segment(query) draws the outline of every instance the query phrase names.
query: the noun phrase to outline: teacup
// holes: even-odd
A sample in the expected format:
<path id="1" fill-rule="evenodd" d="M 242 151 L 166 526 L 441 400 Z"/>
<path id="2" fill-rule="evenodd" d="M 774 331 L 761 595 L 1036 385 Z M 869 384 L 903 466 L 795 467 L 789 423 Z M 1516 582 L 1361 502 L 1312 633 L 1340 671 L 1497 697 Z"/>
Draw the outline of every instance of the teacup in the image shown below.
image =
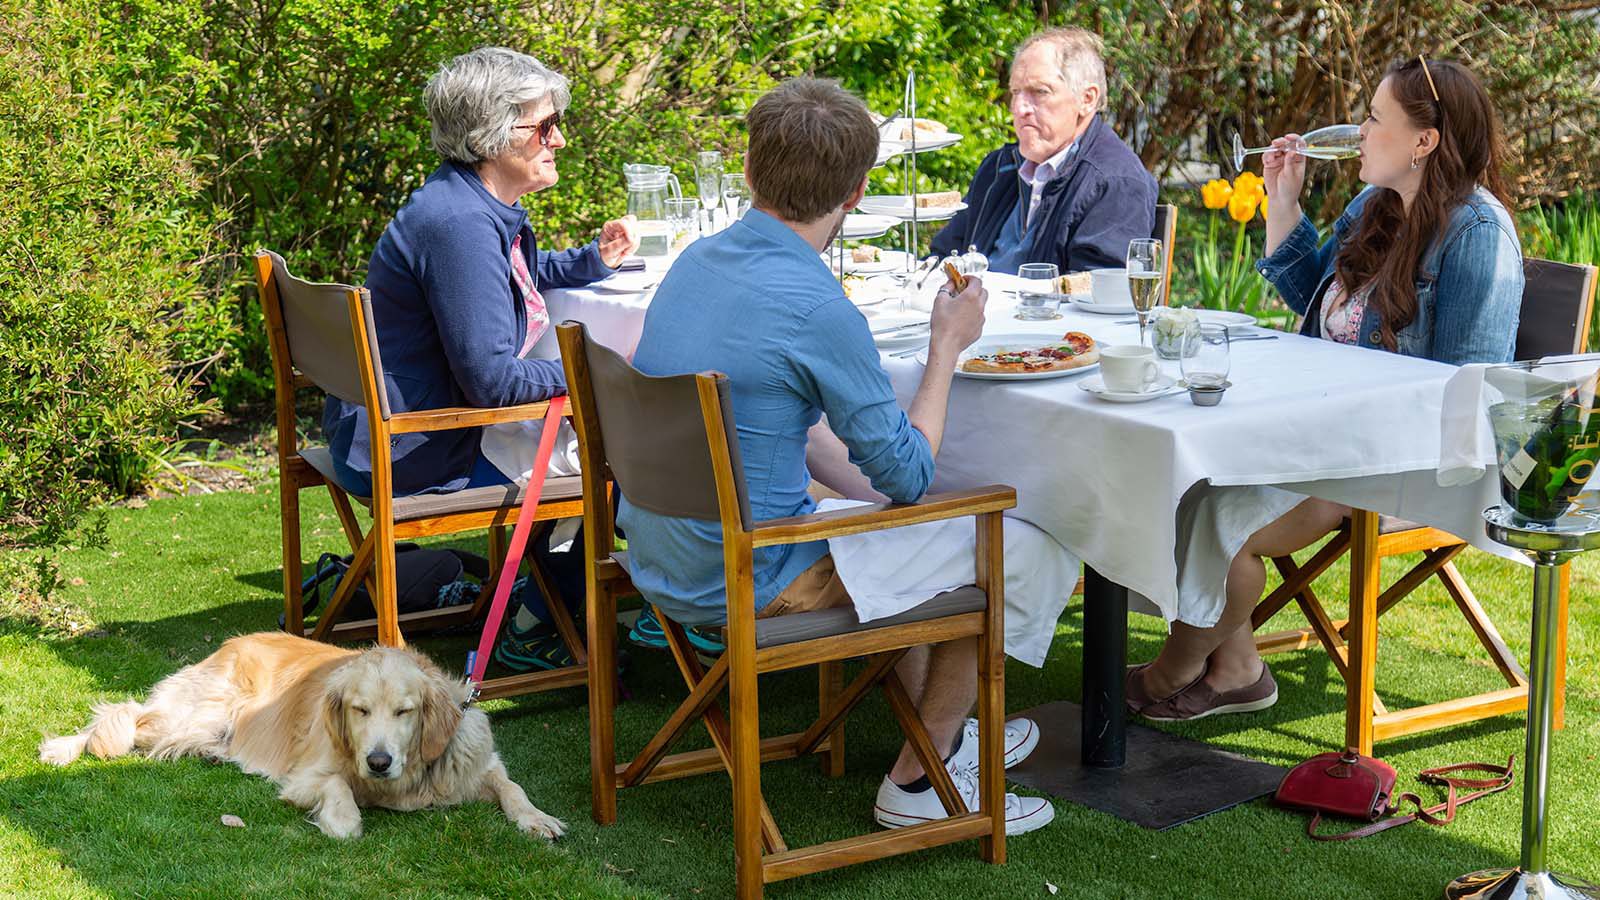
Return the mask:
<path id="1" fill-rule="evenodd" d="M 1100 349 L 1100 365 L 1102 378 L 1108 390 L 1119 393 L 1143 393 L 1160 378 L 1160 370 L 1152 348 L 1140 345 L 1115 345 Z"/>
<path id="2" fill-rule="evenodd" d="M 1104 268 L 1090 270 L 1091 282 L 1091 302 L 1096 305 L 1131 307 L 1132 301 L 1126 268 Z"/>

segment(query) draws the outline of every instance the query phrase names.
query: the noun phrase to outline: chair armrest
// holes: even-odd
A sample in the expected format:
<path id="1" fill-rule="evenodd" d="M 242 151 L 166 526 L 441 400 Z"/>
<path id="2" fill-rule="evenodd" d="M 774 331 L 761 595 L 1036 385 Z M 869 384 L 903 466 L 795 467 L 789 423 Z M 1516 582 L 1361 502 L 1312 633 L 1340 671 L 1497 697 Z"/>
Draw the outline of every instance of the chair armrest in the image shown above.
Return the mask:
<path id="1" fill-rule="evenodd" d="M 540 402 L 497 408 L 454 407 L 392 414 L 389 420 L 391 432 L 396 434 L 445 430 L 520 421 L 542 419 L 547 413 L 549 402 Z M 571 416 L 570 403 L 564 412 L 564 416 Z"/>
<path id="2" fill-rule="evenodd" d="M 919 501 L 909 504 L 882 503 L 764 521 L 756 524 L 752 532 L 752 546 L 757 547 L 790 544 L 1001 511 L 1016 507 L 1015 488 L 1003 485 L 992 485 L 967 490 L 926 495 Z"/>

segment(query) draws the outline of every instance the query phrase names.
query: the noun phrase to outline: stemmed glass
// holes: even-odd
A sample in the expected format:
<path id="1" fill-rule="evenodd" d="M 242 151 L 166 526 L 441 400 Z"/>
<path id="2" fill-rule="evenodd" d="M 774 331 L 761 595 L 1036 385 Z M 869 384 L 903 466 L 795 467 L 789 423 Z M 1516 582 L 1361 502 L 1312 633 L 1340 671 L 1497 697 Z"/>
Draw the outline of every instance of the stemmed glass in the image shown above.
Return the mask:
<path id="1" fill-rule="evenodd" d="M 1165 274 L 1165 259 L 1162 242 L 1156 239 L 1142 238 L 1130 242 L 1127 254 L 1126 265 L 1130 294 L 1138 319 L 1141 346 L 1146 342 L 1146 327 L 1150 311 L 1156 306 L 1161 296 Z"/>
<path id="2" fill-rule="evenodd" d="M 751 195 L 744 175 L 739 173 L 725 174 L 722 178 L 722 194 L 725 210 L 730 224 L 740 218 L 749 208 L 751 204 Z"/>
<path id="3" fill-rule="evenodd" d="M 1356 158 L 1360 153 L 1361 136 L 1358 124 L 1339 124 L 1320 128 L 1301 136 L 1288 150 L 1312 158 L 1333 160 Z M 1236 132 L 1232 138 L 1232 159 L 1236 171 L 1243 171 L 1245 157 L 1266 152 L 1272 149 L 1271 145 L 1246 149 L 1240 136 Z"/>
<path id="4" fill-rule="evenodd" d="M 709 234 L 712 229 L 713 210 L 719 205 L 721 198 L 721 180 L 723 168 L 723 158 L 721 152 L 714 150 L 708 150 L 697 153 L 695 172 L 699 200 L 704 209 L 707 222 L 704 232 Z"/>

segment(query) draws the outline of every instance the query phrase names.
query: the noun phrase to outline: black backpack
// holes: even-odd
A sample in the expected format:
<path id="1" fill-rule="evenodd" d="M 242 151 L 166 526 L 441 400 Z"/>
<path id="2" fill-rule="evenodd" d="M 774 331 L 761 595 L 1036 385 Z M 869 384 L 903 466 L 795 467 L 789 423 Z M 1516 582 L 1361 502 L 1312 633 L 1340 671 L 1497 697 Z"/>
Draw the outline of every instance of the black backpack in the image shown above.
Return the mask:
<path id="1" fill-rule="evenodd" d="M 475 553 L 451 549 L 424 549 L 413 543 L 398 543 L 395 547 L 398 610 L 402 614 L 470 603 L 476 596 L 476 591 L 444 590 L 469 575 L 481 583 L 489 578 L 489 562 Z M 312 574 L 302 584 L 303 610 L 309 615 L 326 599 L 331 599 L 353 561 L 353 556 L 324 553 L 319 558 Z M 376 616 L 367 587 L 359 585 L 345 608 L 342 618 L 351 619 L 371 618 Z"/>

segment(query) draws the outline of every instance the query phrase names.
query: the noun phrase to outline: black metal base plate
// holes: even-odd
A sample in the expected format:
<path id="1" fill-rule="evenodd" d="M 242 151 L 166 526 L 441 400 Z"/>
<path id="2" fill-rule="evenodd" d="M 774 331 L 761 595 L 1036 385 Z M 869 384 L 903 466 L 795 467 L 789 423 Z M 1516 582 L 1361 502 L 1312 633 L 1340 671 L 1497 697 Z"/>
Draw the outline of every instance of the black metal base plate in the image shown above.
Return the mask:
<path id="1" fill-rule="evenodd" d="M 1027 759 L 1007 772 L 1007 779 L 1067 801 L 1083 805 L 1154 830 L 1168 829 L 1274 792 L 1288 770 L 1130 722 L 1126 729 L 1127 763 L 1117 770 L 1081 766 L 1080 734 L 1081 706 L 1061 700 L 1011 714 L 1032 718 L 1041 728 L 1040 743 Z"/>

